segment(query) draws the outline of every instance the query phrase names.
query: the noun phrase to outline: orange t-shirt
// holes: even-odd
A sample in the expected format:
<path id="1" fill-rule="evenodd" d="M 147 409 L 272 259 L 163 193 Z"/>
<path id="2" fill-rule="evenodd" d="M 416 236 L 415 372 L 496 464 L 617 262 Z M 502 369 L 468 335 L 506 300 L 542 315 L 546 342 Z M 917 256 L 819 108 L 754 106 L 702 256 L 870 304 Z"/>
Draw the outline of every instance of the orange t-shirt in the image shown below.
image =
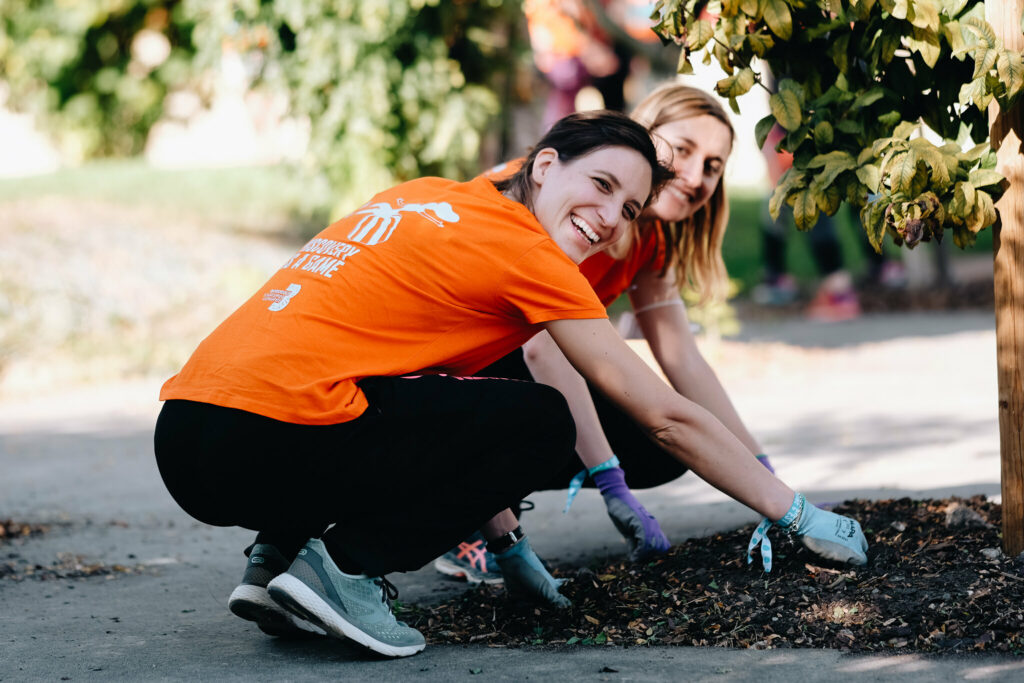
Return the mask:
<path id="1" fill-rule="evenodd" d="M 325 229 L 294 255 L 267 283 L 201 343 L 182 370 L 163 385 L 160 400 L 185 399 L 245 410 L 283 421 L 304 424 L 332 424 L 352 420 L 364 412 L 368 402 L 355 382 L 365 377 L 428 373 L 470 375 L 522 345 L 549 320 L 606 318 L 605 310 L 576 266 L 523 205 L 503 197 L 485 177 L 463 184 L 435 177 L 408 182 L 376 195 L 369 203 Z"/>
<path id="2" fill-rule="evenodd" d="M 636 274 L 643 270 L 658 271 L 663 268 L 666 257 L 666 245 L 664 236 L 659 221 L 650 221 L 641 225 L 640 236 L 632 245 L 625 259 L 615 259 L 604 250 L 586 259 L 579 267 L 581 272 L 586 278 L 603 304 L 608 306 L 630 287 Z"/>

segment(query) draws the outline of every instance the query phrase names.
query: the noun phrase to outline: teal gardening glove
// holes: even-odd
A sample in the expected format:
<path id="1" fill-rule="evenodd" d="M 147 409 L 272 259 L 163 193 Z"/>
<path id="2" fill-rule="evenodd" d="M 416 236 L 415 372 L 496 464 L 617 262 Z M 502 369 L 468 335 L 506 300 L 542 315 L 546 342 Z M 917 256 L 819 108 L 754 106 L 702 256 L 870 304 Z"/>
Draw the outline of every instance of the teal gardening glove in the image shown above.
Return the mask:
<path id="1" fill-rule="evenodd" d="M 796 533 L 806 547 L 823 558 L 858 565 L 866 565 L 868 544 L 857 520 L 820 509 L 808 503 L 803 494 L 797 493 L 788 513 L 774 524 L 789 532 Z M 751 552 L 760 542 L 763 566 L 766 572 L 770 572 L 772 561 L 771 545 L 766 534 L 772 523 L 765 517 L 756 529 L 748 545 L 747 558 L 748 564 L 752 562 Z"/>
<path id="2" fill-rule="evenodd" d="M 506 589 L 513 597 L 537 599 L 559 608 L 567 608 L 571 606 L 570 601 L 558 592 L 560 582 L 552 577 L 530 546 L 528 539 L 524 537 L 506 551 L 495 555 L 503 576 Z"/>

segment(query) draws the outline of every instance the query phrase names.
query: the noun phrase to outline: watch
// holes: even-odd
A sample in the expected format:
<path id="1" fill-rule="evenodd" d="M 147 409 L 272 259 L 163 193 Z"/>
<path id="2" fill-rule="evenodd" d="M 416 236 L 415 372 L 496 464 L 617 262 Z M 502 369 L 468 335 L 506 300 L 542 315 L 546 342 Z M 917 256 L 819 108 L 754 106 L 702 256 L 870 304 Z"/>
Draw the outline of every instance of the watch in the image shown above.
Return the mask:
<path id="1" fill-rule="evenodd" d="M 493 554 L 499 554 L 505 552 L 525 537 L 525 533 L 519 525 L 516 528 L 497 537 L 487 542 L 486 546 L 487 550 Z"/>

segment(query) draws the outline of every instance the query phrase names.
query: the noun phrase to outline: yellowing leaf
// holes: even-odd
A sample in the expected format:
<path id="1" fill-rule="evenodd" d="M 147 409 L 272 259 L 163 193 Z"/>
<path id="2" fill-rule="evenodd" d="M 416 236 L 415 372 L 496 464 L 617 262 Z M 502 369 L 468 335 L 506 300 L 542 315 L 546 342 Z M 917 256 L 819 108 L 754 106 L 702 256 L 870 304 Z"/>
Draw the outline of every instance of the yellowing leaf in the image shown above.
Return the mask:
<path id="1" fill-rule="evenodd" d="M 866 164 L 857 168 L 856 173 L 858 180 L 866 186 L 873 193 L 877 193 L 881 178 L 879 167 L 873 164 Z"/>
<path id="2" fill-rule="evenodd" d="M 924 29 L 937 29 L 939 25 L 939 12 L 934 0 L 915 0 L 912 9 L 912 14 L 909 18 L 914 27 Z"/>
<path id="3" fill-rule="evenodd" d="M 785 0 L 764 0 L 764 4 L 763 17 L 770 30 L 777 36 L 784 40 L 789 40 L 792 34 L 792 19 L 789 7 Z"/>
<path id="4" fill-rule="evenodd" d="M 590 615 L 584 615 L 585 620 L 594 625 L 599 625 L 599 620 L 594 617 Z"/>
<path id="5" fill-rule="evenodd" d="M 972 78 L 977 79 L 988 73 L 995 65 L 999 55 L 998 51 L 994 49 L 981 50 L 980 48 L 974 51 L 975 59 L 975 70 Z"/>
<path id="6" fill-rule="evenodd" d="M 997 73 L 1000 80 L 1007 86 L 1007 96 L 1012 97 L 1018 93 L 1024 86 L 1024 63 L 1022 63 L 1021 55 L 1007 50 L 1005 50 L 999 53 L 996 63 Z"/>
<path id="7" fill-rule="evenodd" d="M 802 122 L 801 104 L 795 92 L 791 90 L 780 90 L 780 92 L 771 95 L 769 102 L 771 112 L 782 127 L 791 132 L 799 128 Z"/>
<path id="8" fill-rule="evenodd" d="M 870 243 L 877 253 L 882 253 L 882 241 L 885 235 L 884 212 L 879 201 L 867 203 L 862 209 L 860 213 L 860 217 Z"/>
<path id="9" fill-rule="evenodd" d="M 993 170 L 983 169 L 979 168 L 971 171 L 969 174 L 969 181 L 975 188 L 979 188 L 996 185 L 1000 185 L 1005 179 L 1001 174 Z"/>
<path id="10" fill-rule="evenodd" d="M 792 202 L 795 224 L 799 230 L 804 231 L 811 229 L 818 220 L 819 210 L 814 194 L 810 189 L 805 189 L 794 194 L 792 198 Z"/>
<path id="11" fill-rule="evenodd" d="M 906 40 L 908 48 L 912 51 L 918 52 L 929 67 L 934 67 L 939 58 L 941 50 L 938 35 L 935 31 L 928 28 L 920 28 L 915 25 L 911 35 Z"/>
<path id="12" fill-rule="evenodd" d="M 972 16 L 965 19 L 961 22 L 961 26 L 975 36 L 980 46 L 989 49 L 994 48 L 997 42 L 995 33 L 990 25 L 985 20 Z"/>
<path id="13" fill-rule="evenodd" d="M 732 98 L 742 95 L 749 91 L 755 82 L 755 74 L 751 68 L 746 67 L 733 75 L 721 80 L 716 83 L 716 90 L 720 95 Z"/>
<path id="14" fill-rule="evenodd" d="M 691 51 L 696 51 L 701 49 L 714 35 L 714 28 L 709 20 L 701 19 L 694 22 L 688 27 L 687 34 L 687 45 Z"/>
<path id="15" fill-rule="evenodd" d="M 773 219 L 778 219 L 779 212 L 783 204 L 787 202 L 789 196 L 793 191 L 806 185 L 806 179 L 802 173 L 795 167 L 790 167 L 783 175 L 775 189 L 769 201 L 769 211 Z"/>
<path id="16" fill-rule="evenodd" d="M 751 18 L 756 20 L 759 16 L 759 0 L 741 0 L 740 5 L 740 9 Z"/>
<path id="17" fill-rule="evenodd" d="M 950 46 L 953 52 L 952 56 L 962 61 L 965 57 L 964 53 L 968 50 L 958 21 L 951 21 L 946 23 L 942 24 L 941 29 L 942 34 L 946 39 Z"/>
<path id="18" fill-rule="evenodd" d="M 895 152 L 883 167 L 883 175 L 888 175 L 890 180 L 890 186 L 893 191 L 901 191 L 910 194 L 914 177 L 917 171 L 916 156 L 913 152 L 907 150 Z"/>

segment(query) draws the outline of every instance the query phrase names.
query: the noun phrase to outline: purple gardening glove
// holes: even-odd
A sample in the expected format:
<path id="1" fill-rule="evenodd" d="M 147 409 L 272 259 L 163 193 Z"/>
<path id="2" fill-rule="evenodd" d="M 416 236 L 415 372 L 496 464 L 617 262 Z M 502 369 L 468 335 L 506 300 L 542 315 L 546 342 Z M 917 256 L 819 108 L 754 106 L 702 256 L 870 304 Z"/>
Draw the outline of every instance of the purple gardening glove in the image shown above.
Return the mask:
<path id="1" fill-rule="evenodd" d="M 608 513 L 615 526 L 626 539 L 630 547 L 629 557 L 630 561 L 640 561 L 669 550 L 670 543 L 662 531 L 656 519 L 639 503 L 626 484 L 623 470 L 618 467 L 611 467 L 595 473 L 591 476 L 602 495 L 606 504 Z"/>

